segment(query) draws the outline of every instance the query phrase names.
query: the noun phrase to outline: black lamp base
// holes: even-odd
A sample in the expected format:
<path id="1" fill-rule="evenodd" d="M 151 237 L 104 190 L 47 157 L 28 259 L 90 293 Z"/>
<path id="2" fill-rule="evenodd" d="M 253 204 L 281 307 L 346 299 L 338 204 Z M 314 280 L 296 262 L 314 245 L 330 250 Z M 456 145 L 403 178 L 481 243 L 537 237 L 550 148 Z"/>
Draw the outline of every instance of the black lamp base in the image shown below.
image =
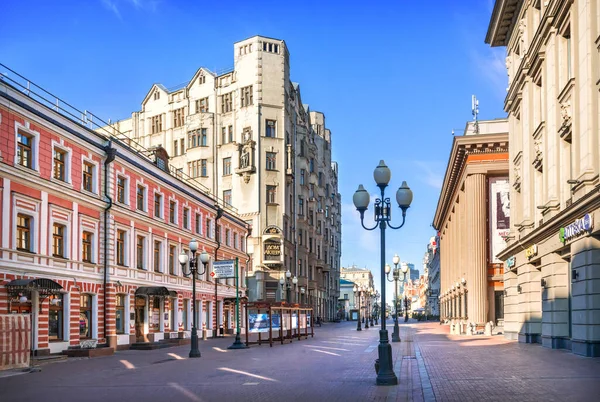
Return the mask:
<path id="1" fill-rule="evenodd" d="M 233 344 L 232 345 L 227 348 L 229 349 L 246 349 L 248 348 L 245 344 L 241 342 L 239 334 L 236 334 L 236 338 Z"/>

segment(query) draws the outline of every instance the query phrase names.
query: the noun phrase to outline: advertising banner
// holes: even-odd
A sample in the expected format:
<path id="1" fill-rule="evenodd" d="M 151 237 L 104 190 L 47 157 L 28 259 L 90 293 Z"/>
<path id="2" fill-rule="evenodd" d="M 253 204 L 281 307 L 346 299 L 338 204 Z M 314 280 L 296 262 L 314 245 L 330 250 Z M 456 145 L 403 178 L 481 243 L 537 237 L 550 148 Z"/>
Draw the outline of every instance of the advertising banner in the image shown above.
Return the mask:
<path id="1" fill-rule="evenodd" d="M 490 240 L 490 261 L 493 263 L 503 263 L 495 256 L 507 246 L 504 237 L 509 236 L 510 226 L 510 185 L 507 177 L 489 178 L 489 206 Z"/>
<path id="2" fill-rule="evenodd" d="M 269 331 L 269 314 L 248 314 L 249 324 L 249 333 L 257 333 L 261 332 L 263 333 Z M 280 316 L 279 314 L 272 314 L 272 327 L 273 331 L 279 331 L 281 323 Z"/>

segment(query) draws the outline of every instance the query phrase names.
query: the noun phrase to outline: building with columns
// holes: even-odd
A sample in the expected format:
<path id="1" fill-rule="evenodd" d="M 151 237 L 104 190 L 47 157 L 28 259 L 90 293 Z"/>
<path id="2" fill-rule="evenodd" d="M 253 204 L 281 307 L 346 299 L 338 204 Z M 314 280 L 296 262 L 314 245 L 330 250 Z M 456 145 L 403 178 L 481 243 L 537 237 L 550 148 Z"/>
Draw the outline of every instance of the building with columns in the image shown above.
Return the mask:
<path id="1" fill-rule="evenodd" d="M 505 246 L 504 236 L 508 235 L 510 215 L 508 172 L 508 121 L 503 119 L 467 123 L 464 134 L 454 138 L 446 172 L 433 223 L 434 228 L 440 232 L 440 246 L 444 251 L 440 256 L 441 293 L 439 297 L 440 314 L 443 320 L 473 324 L 480 327 L 493 320 L 496 325 L 502 325 L 504 314 L 503 302 L 504 292 L 502 261 L 495 257 Z"/>
<path id="2" fill-rule="evenodd" d="M 538 1 L 496 0 L 485 41 L 494 47 L 505 47 L 508 84 L 505 106 L 509 121 L 510 199 L 514 205 L 507 245 L 497 256 L 505 262 L 505 335 L 523 342 L 539 343 L 550 348 L 564 348 L 585 356 L 600 356 L 600 275 L 600 224 L 600 129 L 600 3 L 596 0 L 560 0 Z"/>
<path id="3" fill-rule="evenodd" d="M 311 305 L 318 316 L 326 320 L 335 318 L 339 294 L 339 280 L 341 248 L 341 197 L 338 191 L 338 164 L 331 159 L 332 136 L 323 113 L 311 109 L 302 99 L 300 85 L 290 80 L 290 54 L 284 40 L 255 36 L 233 44 L 234 67 L 218 73 L 200 67 L 186 84 L 171 89 L 155 83 L 142 100 L 141 110 L 133 112 L 131 118 L 115 122 L 110 127 L 147 148 L 162 145 L 169 153 L 171 165 L 178 175 L 188 178 L 242 217 L 252 228 L 248 250 L 251 260 L 247 278 L 250 301 L 274 301 L 286 300 Z M 279 280 L 288 271 L 299 280 L 288 292 L 280 286 Z"/>
<path id="4" fill-rule="evenodd" d="M 439 317 L 440 276 L 440 257 L 439 236 L 435 236 L 430 238 L 423 261 L 424 267 L 424 276 L 427 280 L 427 313 Z"/>
<path id="5" fill-rule="evenodd" d="M 135 147 L 106 131 L 94 131 L 102 121 L 90 113 L 76 109 L 10 70 L 10 75 L 0 77 L 0 198 L 2 206 L 0 221 L 0 314 L 27 315 L 33 321 L 32 349 L 36 355 L 59 354 L 68 349 L 92 344 L 118 349 L 128 348 L 137 343 L 154 343 L 190 337 L 194 309 L 198 328 L 206 328 L 212 336 L 222 324 L 224 332 L 234 332 L 236 291 L 234 279 L 223 280 L 216 286 L 210 275 L 212 262 L 197 281 L 195 310 L 193 305 L 192 280 L 185 276 L 178 259 L 181 252 L 190 255 L 189 244 L 192 238 L 198 239 L 199 251 L 206 250 L 213 260 L 240 259 L 240 277 L 245 275 L 248 259 L 246 252 L 247 223 L 218 200 L 212 198 L 193 182 L 172 173 L 162 148 L 146 149 Z"/>

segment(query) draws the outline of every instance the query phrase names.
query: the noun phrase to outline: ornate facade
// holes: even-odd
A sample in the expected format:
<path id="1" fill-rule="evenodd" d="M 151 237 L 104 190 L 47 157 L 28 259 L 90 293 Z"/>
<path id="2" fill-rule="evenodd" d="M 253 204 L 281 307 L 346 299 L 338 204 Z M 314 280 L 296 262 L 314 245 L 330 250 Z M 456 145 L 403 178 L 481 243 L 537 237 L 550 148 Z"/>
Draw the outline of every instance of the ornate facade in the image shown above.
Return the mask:
<path id="1" fill-rule="evenodd" d="M 93 131 L 95 118 L 92 114 L 74 109 L 58 98 L 48 99 L 48 93 L 28 81 L 16 80 L 17 73 L 0 79 L 0 197 L 2 209 L 0 216 L 0 314 L 30 314 L 33 324 L 32 343 L 35 354 L 57 354 L 74 347 L 104 345 L 114 349 L 127 348 L 138 342 L 158 342 L 169 339 L 189 338 L 192 324 L 192 281 L 184 276 L 178 258 L 180 252 L 189 253 L 188 244 L 193 237 L 199 240 L 199 251 L 205 250 L 215 259 L 239 259 L 242 278 L 249 260 L 245 250 L 248 226 L 239 216 L 227 210 L 192 182 L 172 174 L 161 148 L 141 150 L 106 132 Z M 196 313 L 199 328 L 233 330 L 235 323 L 234 313 L 235 287 L 231 278 L 216 287 L 207 272 L 198 280 Z"/>
<path id="2" fill-rule="evenodd" d="M 600 284 L 597 273 L 600 259 L 600 229 L 597 223 L 600 218 L 600 132 L 599 119 L 600 83 L 600 3 L 596 0 L 560 0 L 538 1 L 496 0 L 485 41 L 495 47 L 506 47 L 506 61 L 508 84 L 505 108 L 509 115 L 510 192 L 513 214 L 506 247 L 498 256 L 505 264 L 505 335 L 526 342 L 536 342 L 548 347 L 570 349 L 575 353 L 588 356 L 600 356 L 600 322 L 596 314 L 600 306 L 596 289 Z"/>
<path id="3" fill-rule="evenodd" d="M 187 177 L 241 216 L 252 228 L 248 251 L 252 258 L 248 278 L 250 300 L 286 300 L 311 304 L 318 315 L 328 320 L 335 317 L 339 292 L 339 267 L 341 251 L 341 198 L 338 192 L 338 166 L 331 159 L 332 136 L 325 123 L 325 116 L 302 103 L 299 85 L 290 81 L 289 51 L 284 41 L 260 36 L 256 36 L 234 44 L 234 68 L 224 72 L 215 73 L 201 67 L 185 85 L 170 89 L 154 84 L 143 100 L 141 110 L 133 113 L 131 118 L 111 124 L 111 128 L 146 147 L 163 145 L 170 154 L 170 163 L 182 177 Z M 288 271 L 299 280 L 288 292 L 280 287 L 279 280 Z"/>
<path id="4" fill-rule="evenodd" d="M 502 304 L 504 293 L 502 262 L 494 256 L 504 248 L 504 236 L 508 234 L 510 207 L 508 196 L 508 122 L 504 119 L 499 119 L 474 123 L 467 123 L 464 135 L 455 137 L 433 223 L 434 228 L 440 232 L 440 246 L 444 251 L 440 256 L 441 292 L 439 299 L 441 319 L 452 321 L 463 334 L 470 324 L 480 328 L 490 321 L 502 326 L 504 309 Z"/>

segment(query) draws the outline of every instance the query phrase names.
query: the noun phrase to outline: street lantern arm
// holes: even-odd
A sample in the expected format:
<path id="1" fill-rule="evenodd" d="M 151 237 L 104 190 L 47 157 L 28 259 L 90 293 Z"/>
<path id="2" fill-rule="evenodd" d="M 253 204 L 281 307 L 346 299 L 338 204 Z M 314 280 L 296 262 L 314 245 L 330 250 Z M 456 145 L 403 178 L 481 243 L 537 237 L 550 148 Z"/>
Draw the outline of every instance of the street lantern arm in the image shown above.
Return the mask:
<path id="1" fill-rule="evenodd" d="M 396 227 L 392 226 L 388 221 L 388 226 L 392 229 L 399 229 L 403 227 L 405 223 L 406 211 L 406 209 L 402 209 L 402 223 L 398 226 Z"/>

